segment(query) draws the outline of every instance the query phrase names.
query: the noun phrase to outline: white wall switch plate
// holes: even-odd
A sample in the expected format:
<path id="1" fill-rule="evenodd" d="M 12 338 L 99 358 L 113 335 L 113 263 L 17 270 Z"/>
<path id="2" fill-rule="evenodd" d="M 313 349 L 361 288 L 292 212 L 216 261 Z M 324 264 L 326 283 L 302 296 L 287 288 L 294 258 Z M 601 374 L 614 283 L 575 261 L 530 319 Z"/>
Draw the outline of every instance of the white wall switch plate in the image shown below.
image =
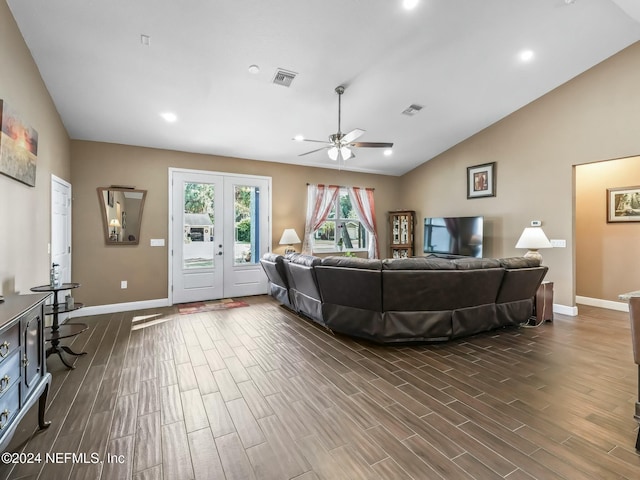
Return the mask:
<path id="1" fill-rule="evenodd" d="M 161 247 L 165 246 L 165 240 L 163 239 L 150 239 L 150 246 L 156 246 Z"/>
<path id="2" fill-rule="evenodd" d="M 540 220 L 532 220 L 531 222 L 531 226 L 534 227 L 540 227 L 542 223 Z"/>
<path id="3" fill-rule="evenodd" d="M 550 239 L 550 244 L 551 242 L 552 247 L 557 248 L 566 248 L 566 240 L 564 239 Z"/>
<path id="4" fill-rule="evenodd" d="M 128 285 L 128 283 L 125 279 L 124 281 L 121 281 L 121 289 L 127 289 Z"/>

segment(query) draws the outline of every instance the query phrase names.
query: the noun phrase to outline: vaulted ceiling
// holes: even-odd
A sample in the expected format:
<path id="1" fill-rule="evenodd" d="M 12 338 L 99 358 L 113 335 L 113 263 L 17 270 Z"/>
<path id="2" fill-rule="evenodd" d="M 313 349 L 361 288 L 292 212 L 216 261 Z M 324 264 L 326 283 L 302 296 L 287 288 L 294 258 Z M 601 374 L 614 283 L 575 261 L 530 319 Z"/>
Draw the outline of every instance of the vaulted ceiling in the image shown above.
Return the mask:
<path id="1" fill-rule="evenodd" d="M 359 127 L 367 132 L 358 140 L 368 142 L 395 142 L 389 157 L 379 148 L 361 148 L 340 168 L 399 176 L 525 105 L 640 39 L 640 1 L 632 0 L 419 0 L 414 10 L 404 9 L 402 0 L 6 0 L 12 12 L 71 138 L 332 168 L 339 166 L 324 151 L 298 156 L 323 144 L 293 141 L 295 135 L 323 141 L 338 129 L 338 84 L 347 87 L 342 98 L 342 133 Z M 279 68 L 297 74 L 288 88 L 272 82 Z M 413 115 L 402 114 L 411 104 L 424 107 Z M 176 120 L 168 123 L 160 114 L 174 113 Z M 523 60 L 520 53 L 529 50 L 530 59 Z M 259 68 L 256 74 L 248 70 L 253 64 Z"/>

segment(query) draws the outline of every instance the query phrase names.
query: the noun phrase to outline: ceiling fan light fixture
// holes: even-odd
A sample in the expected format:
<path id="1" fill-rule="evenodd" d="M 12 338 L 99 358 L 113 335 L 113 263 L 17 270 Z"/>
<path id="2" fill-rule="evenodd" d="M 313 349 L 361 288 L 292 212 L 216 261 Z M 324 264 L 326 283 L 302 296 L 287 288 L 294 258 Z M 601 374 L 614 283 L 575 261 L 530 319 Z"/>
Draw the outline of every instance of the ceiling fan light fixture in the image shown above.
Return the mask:
<path id="1" fill-rule="evenodd" d="M 340 153 L 342 157 L 343 161 L 352 158 L 353 154 L 349 148 L 345 147 L 341 147 L 340 149 Z"/>
<path id="2" fill-rule="evenodd" d="M 339 152 L 338 148 L 334 146 L 335 147 L 331 147 L 328 151 L 328 155 L 331 160 L 336 161 L 337 161 Z"/>
<path id="3" fill-rule="evenodd" d="M 419 1 L 420 0 L 403 0 L 402 5 L 403 3 L 403 7 L 407 10 L 412 10 L 418 5 Z"/>

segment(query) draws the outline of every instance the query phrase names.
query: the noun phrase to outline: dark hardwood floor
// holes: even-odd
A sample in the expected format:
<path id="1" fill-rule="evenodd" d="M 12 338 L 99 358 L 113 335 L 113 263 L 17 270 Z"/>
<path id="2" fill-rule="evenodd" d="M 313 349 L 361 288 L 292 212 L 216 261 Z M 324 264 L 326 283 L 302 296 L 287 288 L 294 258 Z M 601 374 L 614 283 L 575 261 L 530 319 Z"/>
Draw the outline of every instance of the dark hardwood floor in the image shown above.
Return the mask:
<path id="1" fill-rule="evenodd" d="M 56 356 L 48 357 L 48 368 L 54 374 L 46 419 L 53 421 L 50 429 L 36 433 L 36 408 L 22 421 L 8 451 L 42 454 L 40 462 L 0 465 L 0 478 L 31 479 L 323 479 L 634 479 L 640 478 L 640 457 L 634 450 L 637 425 L 633 418 L 638 376 L 632 357 L 628 314 L 582 306 L 578 317 L 562 317 L 536 328 L 511 328 L 444 344 L 407 347 L 377 346 L 333 334 L 291 314 L 267 297 L 250 297 L 251 307 L 180 316 L 174 307 L 82 318 L 91 328 L 73 341 L 73 348 L 90 352 L 77 360 L 75 371 L 65 369 Z"/>

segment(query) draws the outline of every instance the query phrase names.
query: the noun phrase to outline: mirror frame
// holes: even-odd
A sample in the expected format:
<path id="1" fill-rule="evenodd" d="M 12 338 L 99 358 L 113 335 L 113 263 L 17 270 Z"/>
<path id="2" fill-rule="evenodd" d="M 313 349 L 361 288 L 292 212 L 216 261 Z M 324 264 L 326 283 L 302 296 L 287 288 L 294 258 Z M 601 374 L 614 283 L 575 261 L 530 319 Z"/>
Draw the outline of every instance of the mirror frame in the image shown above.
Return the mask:
<path id="1" fill-rule="evenodd" d="M 139 245 L 144 206 L 146 198 L 147 190 L 137 189 L 131 187 L 111 186 L 109 187 L 98 187 L 97 190 L 101 212 L 103 227 L 103 233 L 106 245 Z M 110 239 L 108 211 L 107 212 L 108 193 L 109 191 L 120 192 L 134 192 L 142 194 L 139 210 L 139 226 L 136 238 L 135 240 L 118 241 Z M 107 197 L 105 197 L 105 192 L 107 192 Z"/>

